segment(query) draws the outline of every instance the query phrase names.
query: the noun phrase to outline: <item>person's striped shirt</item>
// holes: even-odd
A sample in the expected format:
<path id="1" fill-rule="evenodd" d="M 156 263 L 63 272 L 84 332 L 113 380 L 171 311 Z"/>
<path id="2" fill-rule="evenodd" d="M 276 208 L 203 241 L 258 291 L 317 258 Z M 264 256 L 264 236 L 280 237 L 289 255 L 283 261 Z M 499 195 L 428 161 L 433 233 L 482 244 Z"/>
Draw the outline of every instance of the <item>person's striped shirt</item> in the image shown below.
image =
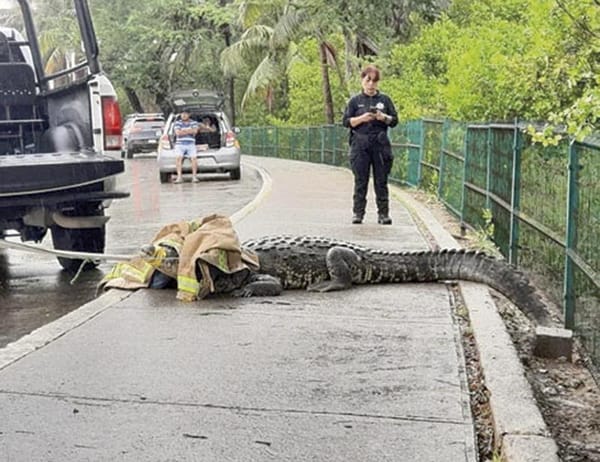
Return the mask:
<path id="1" fill-rule="evenodd" d="M 176 131 L 189 128 L 198 129 L 198 122 L 192 119 L 185 121 L 181 120 L 177 120 L 174 125 L 175 135 L 178 132 Z M 195 135 L 191 134 L 184 134 L 186 135 L 176 136 L 176 143 L 181 144 L 190 144 L 195 143 Z"/>

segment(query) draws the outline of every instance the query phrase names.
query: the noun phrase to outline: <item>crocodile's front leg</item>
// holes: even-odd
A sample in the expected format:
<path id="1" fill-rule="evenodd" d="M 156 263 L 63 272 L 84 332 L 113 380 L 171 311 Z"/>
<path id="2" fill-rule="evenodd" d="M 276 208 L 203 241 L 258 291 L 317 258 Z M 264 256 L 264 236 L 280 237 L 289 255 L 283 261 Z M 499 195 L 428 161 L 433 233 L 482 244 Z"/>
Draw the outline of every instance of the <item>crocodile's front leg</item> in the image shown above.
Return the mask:
<path id="1" fill-rule="evenodd" d="M 309 285 L 307 290 L 312 291 L 324 292 L 340 290 L 344 290 L 350 288 L 352 284 L 352 267 L 358 265 L 360 261 L 359 257 L 353 250 L 343 247 L 333 247 L 328 250 L 326 257 L 326 263 L 330 279 L 317 283 Z"/>
<path id="2" fill-rule="evenodd" d="M 263 296 L 273 296 L 280 295 L 283 291 L 283 287 L 279 278 L 270 275 L 253 273 L 252 275 L 244 285 L 238 289 L 232 292 L 232 295 L 240 297 Z"/>

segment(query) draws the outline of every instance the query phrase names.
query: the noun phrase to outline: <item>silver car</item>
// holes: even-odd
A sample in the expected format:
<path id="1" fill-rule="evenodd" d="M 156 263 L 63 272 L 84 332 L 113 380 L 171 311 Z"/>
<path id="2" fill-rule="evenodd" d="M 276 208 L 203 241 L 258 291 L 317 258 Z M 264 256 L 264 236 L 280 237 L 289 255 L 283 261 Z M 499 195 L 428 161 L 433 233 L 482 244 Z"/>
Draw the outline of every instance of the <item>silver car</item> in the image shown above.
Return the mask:
<path id="1" fill-rule="evenodd" d="M 241 176 L 240 161 L 241 153 L 239 143 L 236 137 L 236 130 L 232 128 L 226 115 L 222 109 L 224 102 L 223 96 L 214 92 L 198 90 L 189 90 L 175 93 L 171 96 L 170 101 L 173 111 L 168 117 L 160 140 L 157 158 L 161 183 L 169 182 L 176 173 L 176 164 L 174 124 L 179 117 L 182 110 L 189 111 L 192 119 L 204 124 L 210 123 L 217 129 L 213 132 L 200 131 L 196 135 L 198 173 L 224 173 L 228 172 L 232 180 L 239 180 Z M 183 174 L 191 174 L 191 164 L 189 159 L 184 159 L 183 168 Z"/>

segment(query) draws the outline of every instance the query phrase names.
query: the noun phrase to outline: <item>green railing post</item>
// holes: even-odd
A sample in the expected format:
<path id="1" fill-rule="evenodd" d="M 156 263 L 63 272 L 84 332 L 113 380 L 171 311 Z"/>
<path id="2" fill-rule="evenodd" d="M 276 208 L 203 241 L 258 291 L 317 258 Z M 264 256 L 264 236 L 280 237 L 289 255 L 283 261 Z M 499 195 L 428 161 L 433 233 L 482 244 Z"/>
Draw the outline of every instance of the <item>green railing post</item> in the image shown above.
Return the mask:
<path id="1" fill-rule="evenodd" d="M 569 329 L 573 329 L 575 325 L 575 299 L 574 276 L 574 263 L 570 252 L 576 251 L 577 241 L 577 221 L 579 200 L 578 179 L 580 166 L 578 151 L 574 140 L 569 143 L 568 189 L 566 236 L 564 286 L 564 309 L 565 327 Z"/>
<path id="2" fill-rule="evenodd" d="M 437 194 L 438 198 L 446 199 L 443 196 L 444 179 L 445 171 L 445 154 L 447 143 L 447 139 L 449 127 L 448 119 L 444 119 L 442 126 L 442 140 L 440 150 L 440 158 L 438 167 L 439 171 L 438 183 Z"/>
<path id="3" fill-rule="evenodd" d="M 296 156 L 295 150 L 296 152 L 295 133 L 295 129 L 291 128 L 289 130 L 289 138 L 290 154 L 289 159 L 296 159 L 295 154 Z"/>
<path id="4" fill-rule="evenodd" d="M 416 183 L 412 186 L 417 187 L 421 187 L 422 168 L 422 164 L 424 159 L 425 153 L 425 121 L 421 118 L 419 125 L 420 130 L 419 137 L 419 157 L 417 169 L 417 174 Z"/>
<path id="5" fill-rule="evenodd" d="M 490 210 L 491 208 L 490 190 L 491 186 L 492 160 L 492 128 L 488 125 L 487 133 L 486 148 L 487 146 L 486 155 L 487 156 L 486 161 L 486 209 Z"/>
<path id="6" fill-rule="evenodd" d="M 320 129 L 321 139 L 320 148 L 321 154 L 321 158 L 320 163 L 325 163 L 325 131 L 327 128 L 327 126 L 322 126 Z"/>
<path id="7" fill-rule="evenodd" d="M 516 119 L 513 131 L 513 138 L 512 181 L 511 200 L 510 223 L 509 252 L 508 259 L 510 263 L 516 266 L 518 261 L 519 227 L 518 213 L 520 209 L 521 175 L 521 133 L 518 127 L 518 122 Z"/>
<path id="8" fill-rule="evenodd" d="M 249 149 L 250 147 L 250 152 L 252 155 L 256 155 L 256 153 L 254 149 L 254 128 L 250 128 L 250 144 Z"/>
<path id="9" fill-rule="evenodd" d="M 469 163 L 469 158 L 468 143 L 470 132 L 468 124 L 465 124 L 465 130 L 463 144 L 463 158 L 462 181 L 461 193 L 460 212 L 460 224 L 461 234 L 465 235 L 466 229 L 464 218 L 465 213 L 466 191 L 467 170 Z"/>
<path id="10" fill-rule="evenodd" d="M 306 131 L 307 133 L 305 139 L 306 141 L 305 158 L 304 160 L 309 161 L 311 160 L 311 131 L 310 127 L 306 127 Z"/>
<path id="11" fill-rule="evenodd" d="M 273 156 L 276 157 L 281 157 L 281 150 L 279 144 L 279 127 L 275 126 L 274 137 L 274 151 Z"/>
<path id="12" fill-rule="evenodd" d="M 337 162 L 337 127 L 334 125 L 332 129 L 332 165 L 338 165 Z"/>

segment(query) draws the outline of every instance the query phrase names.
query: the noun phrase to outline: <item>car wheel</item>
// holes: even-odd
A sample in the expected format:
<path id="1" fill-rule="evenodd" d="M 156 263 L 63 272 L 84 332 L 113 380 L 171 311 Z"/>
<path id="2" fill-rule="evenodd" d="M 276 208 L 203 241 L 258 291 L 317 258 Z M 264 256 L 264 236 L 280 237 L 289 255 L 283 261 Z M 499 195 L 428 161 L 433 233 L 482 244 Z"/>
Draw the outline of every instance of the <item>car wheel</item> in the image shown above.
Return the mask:
<path id="1" fill-rule="evenodd" d="M 170 178 L 170 176 L 171 174 L 167 172 L 159 172 L 160 179 L 160 183 L 168 183 Z"/>
<path id="2" fill-rule="evenodd" d="M 134 151 L 131 149 L 127 148 L 125 152 L 126 152 L 126 156 L 128 159 L 132 159 L 134 154 Z"/>
<path id="3" fill-rule="evenodd" d="M 105 246 L 105 227 L 95 228 L 76 228 L 74 229 L 66 228 L 56 225 L 50 227 L 54 249 L 58 250 L 103 253 Z M 83 261 L 82 259 L 73 259 L 61 257 L 57 257 L 60 265 L 66 270 L 72 272 L 76 272 L 80 267 Z M 83 269 L 88 270 L 98 266 L 98 262 L 87 262 Z M 100 216 L 104 215 L 104 210 L 94 210 L 89 212 L 89 215 Z"/>
<path id="4" fill-rule="evenodd" d="M 241 171 L 240 167 L 237 168 L 230 171 L 230 176 L 231 180 L 239 180 L 241 177 Z"/>

